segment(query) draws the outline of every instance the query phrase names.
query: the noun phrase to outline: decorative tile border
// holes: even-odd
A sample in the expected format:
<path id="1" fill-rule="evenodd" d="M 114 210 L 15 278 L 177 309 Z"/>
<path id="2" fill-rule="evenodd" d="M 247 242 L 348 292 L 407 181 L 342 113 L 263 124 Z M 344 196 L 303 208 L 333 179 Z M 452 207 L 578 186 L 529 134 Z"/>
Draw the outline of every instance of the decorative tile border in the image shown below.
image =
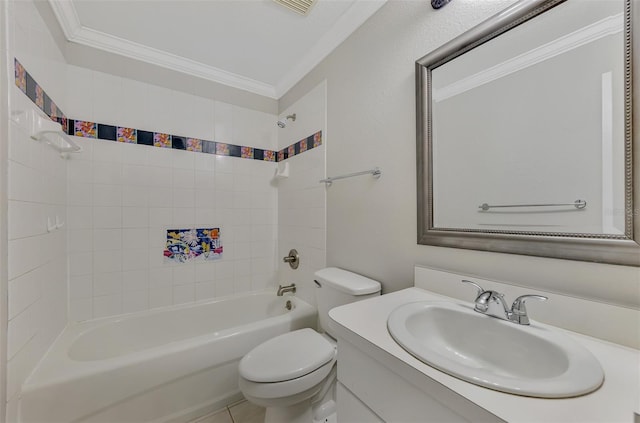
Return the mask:
<path id="1" fill-rule="evenodd" d="M 35 104 L 51 119 L 58 122 L 62 125 L 64 131 L 68 133 L 68 125 L 67 118 L 63 112 L 58 107 L 55 103 L 47 94 L 44 90 L 32 77 L 18 60 L 14 58 L 14 65 L 15 85 Z"/>
<path id="2" fill-rule="evenodd" d="M 319 131 L 312 135 L 311 135 L 304 139 L 290 145 L 282 150 L 278 151 L 276 161 L 279 162 L 300 154 L 311 149 L 321 146 L 323 141 L 322 138 L 322 131 Z"/>
<path id="3" fill-rule="evenodd" d="M 167 239 L 165 249 L 163 254 L 167 260 L 179 262 L 184 262 L 191 259 L 200 258 L 206 260 L 214 260 L 222 258 L 223 248 L 220 240 L 220 228 L 207 228 L 197 229 L 173 229 L 167 230 Z"/>
<path id="4" fill-rule="evenodd" d="M 59 109 L 55 103 L 25 69 L 16 57 L 14 61 L 15 67 L 15 84 L 34 103 L 53 120 L 59 122 L 67 134 L 80 137 L 152 146 L 160 148 L 170 148 L 217 155 L 272 162 L 278 162 L 302 153 L 318 146 L 322 145 L 322 132 L 320 131 L 277 152 L 276 151 L 236 145 L 176 135 L 118 126 L 80 120 L 70 119 Z"/>

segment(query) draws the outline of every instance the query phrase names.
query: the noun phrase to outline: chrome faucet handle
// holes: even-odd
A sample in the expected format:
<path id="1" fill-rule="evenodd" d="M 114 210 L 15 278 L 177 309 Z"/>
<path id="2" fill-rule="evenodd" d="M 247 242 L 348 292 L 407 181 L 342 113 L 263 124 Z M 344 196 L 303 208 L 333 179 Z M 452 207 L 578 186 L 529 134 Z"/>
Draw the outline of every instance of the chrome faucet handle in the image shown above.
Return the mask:
<path id="1" fill-rule="evenodd" d="M 513 303 L 511 310 L 512 315 L 512 319 L 516 321 L 520 324 L 527 325 L 529 324 L 529 320 L 525 304 L 526 300 L 531 299 L 542 301 L 548 300 L 548 297 L 543 296 L 539 295 L 522 295 L 517 298 Z"/>
<path id="2" fill-rule="evenodd" d="M 476 298 L 480 297 L 484 292 L 486 292 L 484 288 L 483 288 L 478 284 L 472 281 L 468 280 L 461 280 L 462 283 L 466 283 L 471 285 L 475 287 L 477 290 L 478 291 L 477 294 Z"/>

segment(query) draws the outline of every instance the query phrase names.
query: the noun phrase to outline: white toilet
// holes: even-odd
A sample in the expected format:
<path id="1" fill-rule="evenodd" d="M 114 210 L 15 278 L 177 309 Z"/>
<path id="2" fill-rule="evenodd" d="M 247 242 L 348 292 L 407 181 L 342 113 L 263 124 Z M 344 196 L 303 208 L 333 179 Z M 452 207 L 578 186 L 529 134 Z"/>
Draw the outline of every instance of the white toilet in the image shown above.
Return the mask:
<path id="1" fill-rule="evenodd" d="M 239 365 L 239 386 L 245 397 L 251 402 L 266 407 L 265 423 L 302 423 L 323 422 L 335 412 L 336 352 L 336 341 L 332 337 L 328 326 L 330 310 L 334 307 L 380 295 L 381 286 L 379 282 L 351 272 L 336 268 L 325 268 L 315 273 L 316 295 L 320 330 L 325 333 L 320 333 L 308 328 L 294 331 L 273 338 L 259 345 L 244 356 Z"/>

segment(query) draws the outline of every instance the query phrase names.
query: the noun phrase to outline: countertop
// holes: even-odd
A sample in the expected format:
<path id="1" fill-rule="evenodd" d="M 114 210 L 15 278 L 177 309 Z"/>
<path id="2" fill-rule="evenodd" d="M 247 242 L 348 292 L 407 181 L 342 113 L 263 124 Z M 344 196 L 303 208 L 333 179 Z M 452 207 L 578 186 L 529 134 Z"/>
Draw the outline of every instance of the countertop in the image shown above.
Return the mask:
<path id="1" fill-rule="evenodd" d="M 509 422 L 634 422 L 634 414 L 640 410 L 640 351 L 536 322 L 532 320 L 531 324 L 554 329 L 566 334 L 590 350 L 600 362 L 605 374 L 605 380 L 602 386 L 594 392 L 579 397 L 562 399 L 546 399 L 527 397 L 499 392 L 463 381 L 440 371 L 420 361 L 405 351 L 392 339 L 387 330 L 387 318 L 394 309 L 403 304 L 419 301 L 446 301 L 461 304 L 466 304 L 456 299 L 435 294 L 419 288 L 410 288 L 336 308 L 330 311 L 331 327 L 337 336 L 349 340 L 364 340 L 369 342 L 361 343 L 369 348 L 380 348 L 390 360 L 397 360 L 412 367 L 416 372 L 412 377 L 427 377 L 435 380 L 498 417 Z"/>

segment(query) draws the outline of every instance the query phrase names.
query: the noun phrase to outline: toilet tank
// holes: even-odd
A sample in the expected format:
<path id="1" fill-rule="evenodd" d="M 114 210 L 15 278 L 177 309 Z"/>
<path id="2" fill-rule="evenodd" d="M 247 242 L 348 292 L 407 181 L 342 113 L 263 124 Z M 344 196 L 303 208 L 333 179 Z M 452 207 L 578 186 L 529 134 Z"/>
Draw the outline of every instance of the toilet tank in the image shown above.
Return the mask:
<path id="1" fill-rule="evenodd" d="M 338 306 L 369 298 L 380 295 L 381 285 L 379 282 L 355 273 L 333 267 L 318 270 L 315 274 L 316 296 L 319 319 L 320 330 L 328 333 L 332 335 L 328 329 L 329 310 Z"/>

